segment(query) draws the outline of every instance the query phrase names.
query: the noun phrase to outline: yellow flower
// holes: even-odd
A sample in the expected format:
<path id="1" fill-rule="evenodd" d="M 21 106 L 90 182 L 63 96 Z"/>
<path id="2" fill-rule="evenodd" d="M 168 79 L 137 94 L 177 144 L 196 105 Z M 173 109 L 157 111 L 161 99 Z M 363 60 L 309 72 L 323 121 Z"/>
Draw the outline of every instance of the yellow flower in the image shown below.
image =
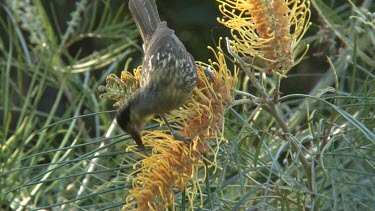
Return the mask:
<path id="1" fill-rule="evenodd" d="M 310 2 L 305 0 L 229 0 L 225 1 L 221 0 L 216 0 L 222 4 L 218 7 L 225 18 L 217 20 L 232 30 L 230 31 L 234 40 L 231 44 L 234 51 L 245 58 L 243 59 L 256 69 L 263 71 L 269 74 L 275 72 L 283 75 L 301 60 L 304 55 L 308 50 L 308 46 L 299 46 L 300 41 L 310 25 Z M 306 48 L 304 52 L 299 58 L 297 58 L 302 48 Z"/>
<path id="2" fill-rule="evenodd" d="M 126 199 L 127 203 L 122 210 L 134 210 L 136 206 L 140 210 L 159 210 L 170 207 L 174 210 L 175 195 L 173 189 L 176 188 L 181 191 L 186 191 L 191 207 L 199 194 L 202 205 L 203 201 L 200 185 L 201 180 L 206 178 L 198 178 L 198 167 L 208 168 L 204 165 L 202 153 L 212 153 L 215 159 L 211 161 L 206 160 L 209 165 L 217 169 L 216 156 L 221 142 L 226 141 L 223 135 L 224 117 L 224 112 L 225 108 L 233 103 L 233 95 L 237 80 L 237 70 L 233 75 L 227 67 L 224 55 L 220 46 L 215 50 L 209 47 L 215 55 L 215 62 L 209 59 L 209 64 L 199 62 L 197 70 L 199 76 L 199 80 L 196 88 L 192 96 L 185 106 L 166 115 L 171 122 L 177 122 L 180 126 L 175 127 L 176 131 L 180 131 L 182 135 L 192 139 L 192 142 L 186 143 L 174 140 L 172 136 L 168 130 L 145 130 L 142 134 L 142 139 L 145 146 L 152 147 L 152 152 L 151 156 L 147 156 L 142 152 L 136 152 L 136 146 L 129 147 L 128 150 L 139 154 L 145 158 L 133 166 L 142 166 L 141 168 L 132 173 L 133 179 L 133 187 Z M 209 140 L 215 140 L 217 143 L 213 149 L 208 143 Z M 214 80 L 206 75 L 205 70 L 212 73 Z M 164 124 L 158 118 L 154 120 Z M 190 185 L 188 189 L 188 182 Z"/>
<path id="3" fill-rule="evenodd" d="M 181 191 L 185 190 L 187 182 L 189 181 L 194 171 L 192 168 L 196 168 L 201 165 L 201 161 L 195 159 L 196 155 L 191 153 L 190 146 L 184 143 L 175 141 L 171 135 L 160 131 L 145 131 L 143 138 L 145 145 L 151 145 L 154 147 L 151 156 L 144 159 L 135 164 L 134 166 L 141 164 L 142 167 L 134 172 L 135 176 L 133 180 L 133 189 L 130 190 L 126 199 L 127 205 L 122 209 L 127 210 L 133 210 L 136 203 L 138 210 L 147 210 L 151 209 L 158 210 L 169 206 L 174 207 L 175 197 L 173 188 L 177 188 Z"/>
<path id="4" fill-rule="evenodd" d="M 144 145 L 152 149 L 150 156 L 138 151 L 136 145 L 131 146 L 127 149 L 145 158 L 134 164 L 135 171 L 129 177 L 132 181 L 133 188 L 129 192 L 123 210 L 150 210 L 175 209 L 175 189 L 186 192 L 192 208 L 195 204 L 195 200 L 199 195 L 201 204 L 203 204 L 203 194 L 199 185 L 206 178 L 198 175 L 199 168 L 214 167 L 214 172 L 219 167 L 216 159 L 221 143 L 227 141 L 224 137 L 224 114 L 226 109 L 233 104 L 233 96 L 237 81 L 237 66 L 232 72 L 228 69 L 221 45 L 222 39 L 220 38 L 219 45 L 216 49 L 208 47 L 214 54 L 214 58 L 207 63 L 198 62 L 197 72 L 199 77 L 197 86 L 188 102 L 178 110 L 171 111 L 167 116 L 168 120 L 175 123 L 171 126 L 183 136 L 193 141 L 187 143 L 174 140 L 169 130 L 143 130 L 142 139 Z M 221 3 L 219 8 L 226 18 L 218 21 L 231 29 L 233 39 L 231 43 L 233 51 L 242 56 L 245 62 L 257 69 L 269 73 L 275 72 L 284 75 L 293 66 L 298 63 L 306 52 L 309 46 L 305 47 L 305 53 L 297 59 L 301 48 L 299 43 L 308 27 L 310 17 L 309 2 L 304 0 L 299 1 L 295 0 L 216 0 Z M 107 87 L 101 87 L 101 91 L 108 91 L 101 97 L 116 100 L 115 106 L 126 101 L 130 94 L 134 92 L 139 86 L 141 66 L 134 71 L 134 76 L 125 71 L 121 75 L 121 79 L 111 74 L 107 79 Z M 201 154 L 212 154 L 215 159 L 209 160 L 205 159 Z M 161 124 L 165 123 L 158 119 L 153 119 Z M 216 144 L 209 144 L 209 141 L 216 141 Z"/>

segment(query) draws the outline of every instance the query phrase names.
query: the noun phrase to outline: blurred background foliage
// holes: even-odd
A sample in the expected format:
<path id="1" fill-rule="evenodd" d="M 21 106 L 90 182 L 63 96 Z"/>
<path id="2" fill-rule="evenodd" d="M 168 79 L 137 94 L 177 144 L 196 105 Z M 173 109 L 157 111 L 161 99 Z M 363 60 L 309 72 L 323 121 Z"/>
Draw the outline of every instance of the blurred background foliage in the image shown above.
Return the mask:
<path id="1" fill-rule="evenodd" d="M 0 4 L 0 161 L 0 210 L 64 209 L 91 210 L 121 209 L 131 184 L 127 179 L 133 163 L 140 158 L 124 150 L 134 142 L 113 124 L 114 111 L 111 102 L 100 100 L 97 86 L 104 84 L 107 75 L 135 68 L 141 63 L 142 57 L 140 38 L 127 9 L 127 2 L 119 0 L 108 1 L 12 0 L 2 0 Z M 306 178 L 299 170 L 301 166 L 294 157 L 296 152 L 279 139 L 271 117 L 265 115 L 250 124 L 246 123 L 247 116 L 256 111 L 250 106 L 235 107 L 228 112 L 227 131 L 229 142 L 219 154 L 223 170 L 208 177 L 208 183 L 202 183 L 203 191 L 207 194 L 202 209 L 240 209 L 244 208 L 274 210 L 304 209 L 339 210 L 375 210 L 375 158 L 374 139 L 375 121 L 374 115 L 375 101 L 375 50 L 375 5 L 373 1 L 323 1 L 313 0 L 312 5 L 312 24 L 303 41 L 310 44 L 310 49 L 305 59 L 288 74 L 288 78 L 282 80 L 281 91 L 286 97 L 281 105 L 288 127 L 302 144 L 313 173 L 313 193 L 305 187 Z M 206 61 L 212 56 L 207 46 L 215 46 L 219 36 L 229 36 L 228 29 L 218 23 L 216 18 L 222 16 L 217 9 L 218 4 L 212 0 L 157 0 L 159 13 L 198 61 Z M 242 73 L 238 89 L 252 93 L 256 91 Z M 176 192 L 180 199 L 184 196 Z M 154 123 L 150 127 L 159 127 Z"/>

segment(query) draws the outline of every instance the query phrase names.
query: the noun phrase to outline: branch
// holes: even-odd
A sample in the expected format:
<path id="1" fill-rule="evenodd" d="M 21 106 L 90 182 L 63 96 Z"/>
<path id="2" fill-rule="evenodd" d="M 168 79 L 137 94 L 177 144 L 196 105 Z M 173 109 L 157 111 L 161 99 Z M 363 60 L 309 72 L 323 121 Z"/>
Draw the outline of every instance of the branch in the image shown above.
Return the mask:
<path id="1" fill-rule="evenodd" d="M 269 111 L 275 119 L 281 128 L 284 134 L 283 139 L 286 141 L 290 141 L 294 151 L 298 154 L 298 157 L 306 173 L 308 180 L 308 186 L 309 190 L 313 192 L 312 187 L 312 177 L 311 172 L 310 165 L 306 159 L 303 152 L 300 151 L 299 142 L 291 133 L 285 122 L 281 116 L 278 107 L 268 94 L 263 86 L 262 87 L 252 71 L 250 66 L 246 64 L 238 54 L 233 51 L 230 44 L 230 40 L 226 37 L 226 42 L 228 51 L 237 61 L 245 72 L 254 86 L 262 96 L 266 103 L 269 107 Z"/>

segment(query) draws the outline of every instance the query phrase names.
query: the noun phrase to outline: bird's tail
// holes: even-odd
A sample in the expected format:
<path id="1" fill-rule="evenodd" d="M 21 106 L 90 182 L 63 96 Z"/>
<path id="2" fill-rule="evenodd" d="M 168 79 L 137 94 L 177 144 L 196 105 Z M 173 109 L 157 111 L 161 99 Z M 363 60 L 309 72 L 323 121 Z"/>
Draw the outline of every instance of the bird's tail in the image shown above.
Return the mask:
<path id="1" fill-rule="evenodd" d="M 129 8 L 135 22 L 139 30 L 143 40 L 143 41 L 146 47 L 147 46 L 151 39 L 157 27 L 160 23 L 160 19 L 157 8 L 155 0 L 130 0 L 129 3 Z"/>

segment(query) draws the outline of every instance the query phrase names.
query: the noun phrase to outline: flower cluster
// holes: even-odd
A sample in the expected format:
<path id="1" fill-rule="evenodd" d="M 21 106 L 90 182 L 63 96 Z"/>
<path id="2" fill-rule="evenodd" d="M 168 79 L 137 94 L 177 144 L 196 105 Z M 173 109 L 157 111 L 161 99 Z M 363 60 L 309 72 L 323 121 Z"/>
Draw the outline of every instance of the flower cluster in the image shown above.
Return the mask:
<path id="1" fill-rule="evenodd" d="M 292 67 L 298 63 L 307 51 L 308 47 L 299 46 L 300 41 L 307 30 L 309 25 L 310 13 L 310 2 L 305 0 L 229 0 L 225 1 L 221 0 L 216 0 L 222 4 L 218 7 L 225 18 L 218 19 L 219 22 L 231 29 L 231 33 L 234 40 L 231 43 L 233 50 L 238 54 L 243 56 L 245 61 L 254 68 L 270 74 L 275 72 L 283 76 Z M 299 58 L 298 56 L 303 48 L 305 49 L 303 54 Z"/>

